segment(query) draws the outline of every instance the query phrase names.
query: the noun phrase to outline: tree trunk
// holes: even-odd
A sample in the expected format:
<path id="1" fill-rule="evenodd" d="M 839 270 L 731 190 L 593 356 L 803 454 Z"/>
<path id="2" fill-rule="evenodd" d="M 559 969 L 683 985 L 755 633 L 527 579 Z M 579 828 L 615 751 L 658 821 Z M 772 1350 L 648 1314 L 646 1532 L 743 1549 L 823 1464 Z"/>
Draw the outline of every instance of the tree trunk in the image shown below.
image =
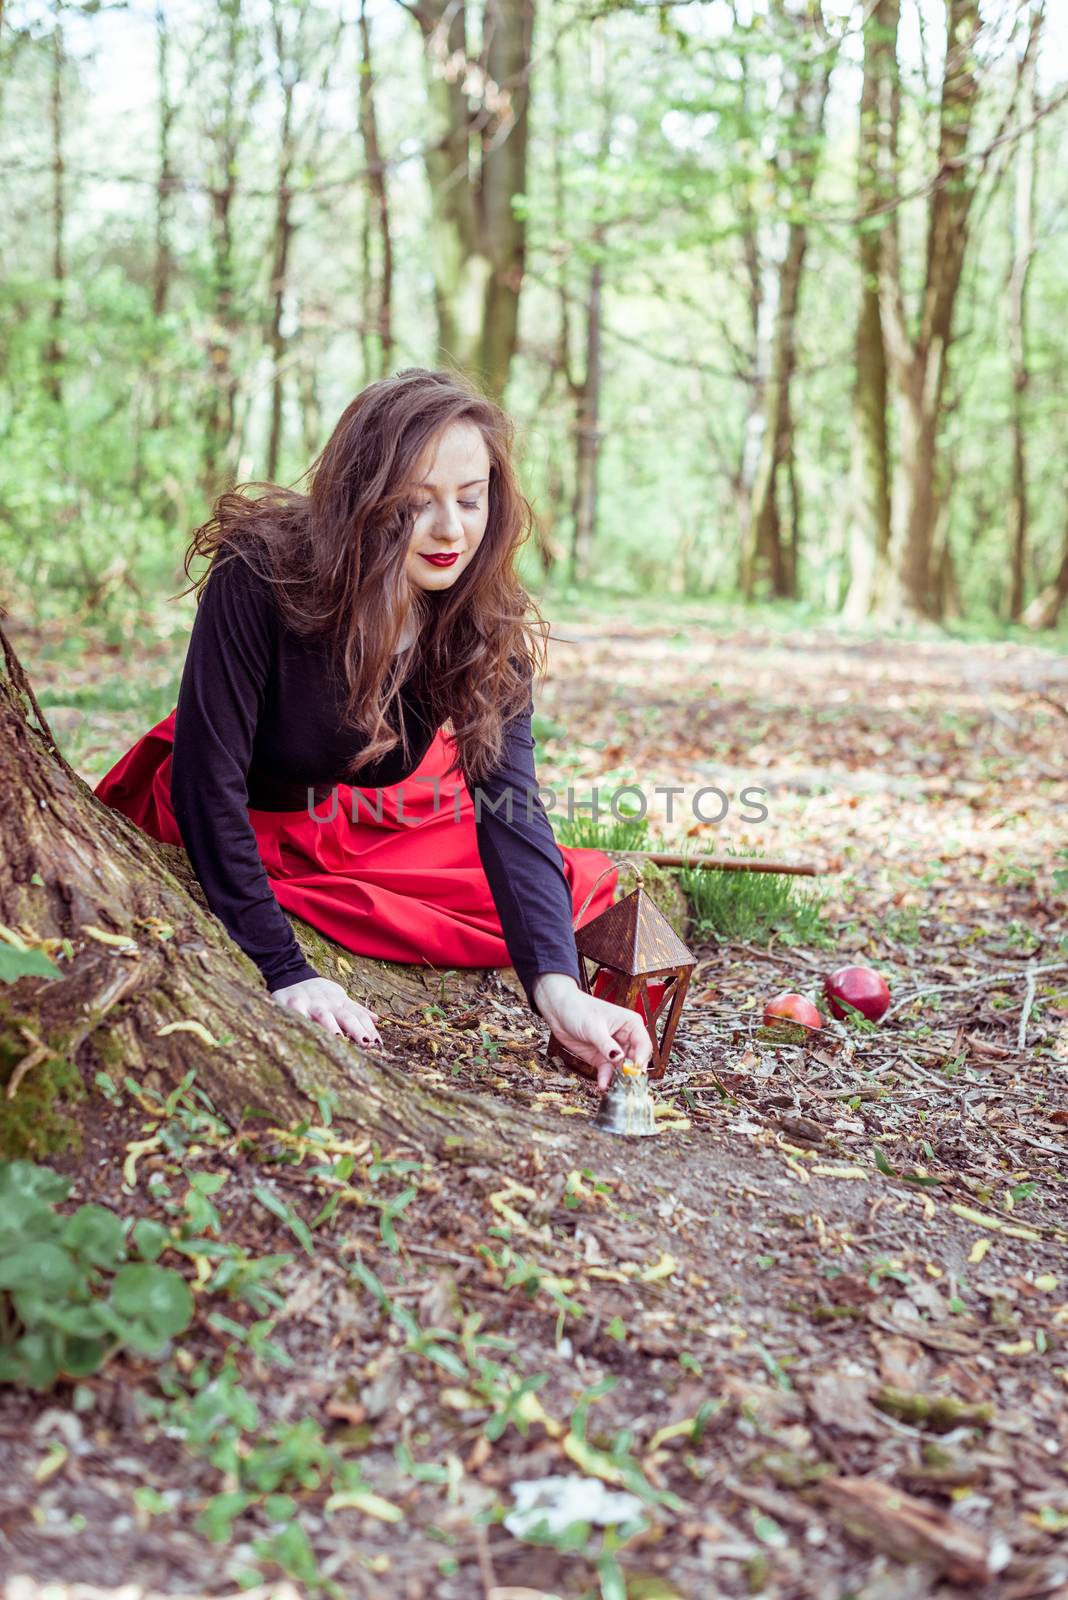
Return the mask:
<path id="1" fill-rule="evenodd" d="M 239 332 L 240 319 L 236 302 L 236 263 L 234 245 L 236 176 L 240 139 L 240 125 L 237 111 L 244 0 L 220 0 L 219 12 L 224 26 L 222 105 L 214 130 L 215 179 L 211 187 L 211 332 L 209 337 L 207 387 L 202 410 L 202 492 L 210 501 L 233 476 L 239 442 L 237 431 L 237 407 L 238 385 L 234 348 Z"/>
<path id="2" fill-rule="evenodd" d="M 412 8 L 425 36 L 427 51 L 427 93 L 436 137 L 426 157 L 432 212 L 431 237 L 439 343 L 442 357 L 470 372 L 495 399 L 502 397 L 516 344 L 519 299 L 524 269 L 526 221 L 512 203 L 526 191 L 529 86 L 534 8 L 533 0 L 485 0 L 481 61 L 475 66 L 468 54 L 465 0 L 423 0 Z M 474 132 L 479 134 L 479 154 L 475 160 L 470 143 Z M 472 117 L 468 94 L 477 95 L 480 107 Z"/>
<path id="3" fill-rule="evenodd" d="M 284 15 L 276 0 L 272 5 L 272 24 L 282 108 L 276 189 L 270 288 L 270 318 L 267 341 L 272 360 L 271 397 L 266 472 L 269 481 L 276 481 L 278 471 L 283 431 L 285 339 L 283 327 L 290 247 L 293 230 L 291 176 L 293 161 L 293 103 L 298 73 L 299 47 L 290 50 L 287 40 Z M 302 13 L 297 11 L 298 41 Z"/>
<path id="4" fill-rule="evenodd" d="M 52 293 L 49 317 L 49 332 L 43 355 L 47 391 L 53 402 L 61 406 L 63 399 L 64 317 L 67 283 L 65 241 L 66 230 L 63 77 L 65 58 L 61 7 L 58 4 L 52 38 L 50 93 L 50 127 L 52 146 Z"/>
<path id="5" fill-rule="evenodd" d="M 575 424 L 575 493 L 573 509 L 573 538 L 570 567 L 571 580 L 581 584 L 589 579 L 597 524 L 598 470 L 600 446 L 601 353 L 603 265 L 599 256 L 591 266 L 586 328 L 585 378 L 580 391 Z M 600 246 L 600 229 L 595 234 L 595 245 Z"/>
<path id="6" fill-rule="evenodd" d="M 850 577 L 843 613 L 847 621 L 857 624 L 869 614 L 885 583 L 889 564 L 891 523 L 887 364 L 879 292 L 881 245 L 878 227 L 862 224 L 858 234 L 858 260 L 860 272 L 860 302 L 856 332 L 851 455 L 852 513 L 850 528 Z M 886 51 L 893 48 L 887 0 L 875 0 L 864 24 L 864 68 L 859 115 L 858 156 L 858 213 L 869 217 L 885 199 L 889 185 L 880 157 L 886 143 L 880 129 L 889 112 L 884 100 L 887 86 Z"/>
<path id="7" fill-rule="evenodd" d="M 525 207 L 516 210 L 515 197 L 525 197 L 534 12 L 534 0 L 486 0 L 483 26 L 485 66 L 489 79 L 509 102 L 496 125 L 487 121 L 481 135 L 480 221 L 482 238 L 491 263 L 483 314 L 481 366 L 489 392 L 499 399 L 504 393 L 517 343 L 520 294 L 525 270 L 526 232 Z"/>
<path id="8" fill-rule="evenodd" d="M 169 69 L 170 37 L 163 0 L 157 0 L 155 13 L 157 64 L 158 117 L 157 134 L 157 171 L 155 192 L 154 249 L 152 284 L 152 312 L 154 326 L 158 324 L 167 311 L 173 265 L 170 231 L 172 200 L 175 181 L 171 160 L 171 140 L 176 108 L 169 91 Z M 158 359 L 153 364 L 149 377 L 150 395 L 150 430 L 154 432 L 166 426 L 169 420 L 164 399 L 164 383 Z M 135 498 L 140 496 L 143 473 L 143 463 L 139 448 L 136 466 L 134 488 Z"/>
<path id="9" fill-rule="evenodd" d="M 1011 408 L 1012 464 L 1008 525 L 1011 564 L 1010 619 L 1016 622 L 1021 618 L 1024 605 L 1029 517 L 1026 442 L 1026 413 L 1030 380 L 1027 349 L 1027 289 L 1035 247 L 1034 224 L 1036 185 L 1036 130 L 1034 125 L 1021 134 L 1016 153 L 1013 217 L 1013 256 L 1008 288 L 1012 384 Z M 1037 62 L 1043 16 L 1041 5 L 1033 9 L 1021 76 L 1021 114 L 1025 123 L 1038 115 Z"/>
<path id="10" fill-rule="evenodd" d="M 776 306 L 759 455 L 750 503 L 742 572 L 742 586 L 746 599 L 753 598 L 759 577 L 767 576 L 774 596 L 791 596 L 789 555 L 783 544 L 779 504 L 780 478 L 794 449 L 790 389 L 796 364 L 796 323 L 802 271 L 806 245 L 806 228 L 795 223 L 787 229 L 787 247 L 777 275 Z"/>
<path id="11" fill-rule="evenodd" d="M 388 189 L 378 130 L 370 25 L 367 17 L 365 0 L 361 0 L 359 21 L 360 59 L 359 109 L 361 133 L 367 170 L 367 190 L 363 243 L 364 350 L 365 380 L 370 381 L 387 373 L 392 361 L 393 351 L 392 311 L 393 255 Z M 377 293 L 375 297 L 371 241 L 373 224 L 378 236 L 381 260 Z"/>
<path id="12" fill-rule="evenodd" d="M 1039 593 L 1025 610 L 1021 619 L 1026 626 L 1035 630 L 1051 629 L 1056 627 L 1062 610 L 1068 601 L 1068 524 L 1066 524 L 1063 544 L 1058 572 L 1052 583 Z M 1068 482 L 1063 488 L 1068 495 Z"/>
<path id="13" fill-rule="evenodd" d="M 955 309 L 968 240 L 968 224 L 976 177 L 963 160 L 978 98 L 974 46 L 980 29 L 979 0 L 946 0 L 947 44 L 939 118 L 939 176 L 928 201 L 926 268 L 916 336 L 909 331 L 899 259 L 896 218 L 885 228 L 881 264 L 881 305 L 890 362 L 900 396 L 902 421 L 893 537 L 896 554 L 893 572 L 880 608 L 887 615 L 938 618 L 938 601 L 933 556 L 939 506 L 937 490 L 940 427 L 949 368 L 949 351 Z M 895 55 L 890 90 L 892 113 L 888 136 L 892 164 L 896 171 L 900 92 Z M 896 35 L 900 0 L 888 0 L 888 21 Z"/>
<path id="14" fill-rule="evenodd" d="M 817 172 L 833 53 L 823 32 L 819 8 L 806 0 L 799 11 L 791 11 L 783 0 L 775 0 L 778 20 L 794 34 L 785 50 L 786 126 L 773 166 L 790 222 L 779 219 L 771 233 L 783 241 L 764 268 L 775 277 L 770 293 L 764 296 L 763 314 L 770 321 L 767 378 L 759 430 L 759 451 L 749 504 L 741 571 L 742 592 L 751 600 L 760 579 L 767 577 L 774 596 L 795 596 L 799 532 L 799 490 L 791 465 L 794 450 L 791 393 L 796 366 L 796 331 L 808 226 L 796 217 L 810 202 Z M 783 540 L 780 494 L 790 495 L 791 527 L 789 542 Z"/>

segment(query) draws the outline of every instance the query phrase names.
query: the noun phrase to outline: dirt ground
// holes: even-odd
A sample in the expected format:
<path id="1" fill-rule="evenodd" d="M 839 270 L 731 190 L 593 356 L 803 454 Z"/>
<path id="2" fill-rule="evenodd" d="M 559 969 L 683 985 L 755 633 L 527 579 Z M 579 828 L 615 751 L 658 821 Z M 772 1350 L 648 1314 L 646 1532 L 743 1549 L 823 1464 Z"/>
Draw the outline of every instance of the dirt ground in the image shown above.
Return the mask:
<path id="1" fill-rule="evenodd" d="M 529 1110 L 529 1144 L 484 1167 L 372 1147 L 357 1129 L 279 1130 L 254 1122 L 232 1135 L 94 1091 L 84 1110 L 85 1149 L 52 1160 L 76 1180 L 70 1203 L 90 1200 L 170 1224 L 192 1174 L 216 1174 L 221 1237 L 255 1256 L 288 1255 L 269 1272 L 279 1300 L 250 1340 L 255 1311 L 212 1293 L 210 1259 L 186 1260 L 199 1275 L 196 1322 L 164 1364 L 119 1354 L 97 1375 L 44 1396 L 0 1389 L 0 1567 L 11 1600 L 69 1593 L 49 1583 L 211 1596 L 288 1577 L 299 1593 L 405 1600 L 692 1600 L 755 1595 L 787 1600 L 1068 1597 L 1068 878 L 1068 662 L 1038 648 L 685 624 L 624 626 L 587 617 L 557 628 L 553 674 L 540 697 L 539 777 L 546 788 L 682 785 L 673 838 L 819 864 L 830 944 L 753 946 L 690 939 L 697 965 L 660 1102 L 659 1137 L 623 1142 L 594 1127 L 592 1089 L 546 1065 L 543 1029 L 498 974 L 486 973 L 477 998 L 403 1027 L 380 1021 L 387 1052 L 430 1083 Z M 876 966 L 891 983 L 892 1009 L 872 1031 L 831 1022 L 803 1049 L 761 1037 L 763 1000 L 787 987 L 821 997 L 823 974 L 848 961 Z M 641 1502 L 630 1537 L 594 1526 L 545 1546 L 506 1527 L 519 1482 L 573 1475 Z M 180 1398 L 227 1364 L 258 1409 L 228 1466 L 211 1460 L 212 1424 L 194 1439 Z M 235 1488 L 257 1442 L 285 1431 L 289 1454 L 276 1471 L 285 1506 L 260 1487 L 215 1543 L 194 1522 Z M 53 725 L 73 736 L 90 782 L 144 729 L 135 716 L 65 714 L 51 694 Z M 371 1498 L 326 1508 L 335 1485 L 308 1438 L 361 1465 Z M 314 1230 L 311 1254 L 255 1192 L 265 1187 Z M 729 793 L 726 819 L 701 823 L 690 797 L 714 785 Z M 50 662 L 25 635 L 15 640 L 37 689 L 49 686 Z M 736 798 L 746 786 L 764 789 L 767 821 L 746 821 Z M 356 1169 L 347 1193 L 320 1219 L 345 1154 Z"/>

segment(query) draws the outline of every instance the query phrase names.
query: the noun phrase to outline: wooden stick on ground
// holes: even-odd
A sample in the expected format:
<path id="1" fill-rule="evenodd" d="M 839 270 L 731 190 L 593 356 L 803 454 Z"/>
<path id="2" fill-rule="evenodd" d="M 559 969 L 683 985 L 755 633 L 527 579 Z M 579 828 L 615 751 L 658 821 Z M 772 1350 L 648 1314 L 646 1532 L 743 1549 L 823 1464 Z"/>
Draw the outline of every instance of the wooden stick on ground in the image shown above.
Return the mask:
<path id="1" fill-rule="evenodd" d="M 759 858 L 749 858 L 733 856 L 700 856 L 688 858 L 681 853 L 614 850 L 611 854 L 664 866 L 722 870 L 741 870 L 779 874 L 816 876 L 826 869 L 811 863 L 790 863 Z"/>

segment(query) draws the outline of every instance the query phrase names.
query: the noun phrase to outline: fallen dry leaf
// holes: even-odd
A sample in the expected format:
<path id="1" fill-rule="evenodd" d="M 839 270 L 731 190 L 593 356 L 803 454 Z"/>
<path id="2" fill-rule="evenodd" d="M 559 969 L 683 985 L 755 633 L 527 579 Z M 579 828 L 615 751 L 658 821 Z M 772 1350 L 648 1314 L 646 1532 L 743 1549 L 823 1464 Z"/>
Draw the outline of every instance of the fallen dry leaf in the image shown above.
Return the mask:
<path id="1" fill-rule="evenodd" d="M 1000 1534 L 988 1539 L 958 1518 L 897 1488 L 873 1478 L 845 1477 L 824 1480 L 818 1488 L 821 1497 L 850 1533 L 903 1561 L 922 1561 L 936 1567 L 956 1584 L 986 1583 L 1004 1569 L 1011 1557 L 1011 1549 Z"/>

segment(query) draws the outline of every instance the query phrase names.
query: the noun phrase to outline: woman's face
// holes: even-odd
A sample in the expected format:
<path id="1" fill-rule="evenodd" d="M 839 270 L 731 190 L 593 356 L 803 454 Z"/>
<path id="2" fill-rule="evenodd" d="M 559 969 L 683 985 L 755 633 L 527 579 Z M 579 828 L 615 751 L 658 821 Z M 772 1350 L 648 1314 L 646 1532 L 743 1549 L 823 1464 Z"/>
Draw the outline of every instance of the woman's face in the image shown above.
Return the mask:
<path id="1" fill-rule="evenodd" d="M 490 456 L 482 431 L 473 422 L 461 421 L 450 424 L 427 448 L 412 475 L 409 486 L 415 518 L 404 568 L 411 585 L 419 589 L 438 592 L 452 587 L 474 557 L 488 524 Z"/>

